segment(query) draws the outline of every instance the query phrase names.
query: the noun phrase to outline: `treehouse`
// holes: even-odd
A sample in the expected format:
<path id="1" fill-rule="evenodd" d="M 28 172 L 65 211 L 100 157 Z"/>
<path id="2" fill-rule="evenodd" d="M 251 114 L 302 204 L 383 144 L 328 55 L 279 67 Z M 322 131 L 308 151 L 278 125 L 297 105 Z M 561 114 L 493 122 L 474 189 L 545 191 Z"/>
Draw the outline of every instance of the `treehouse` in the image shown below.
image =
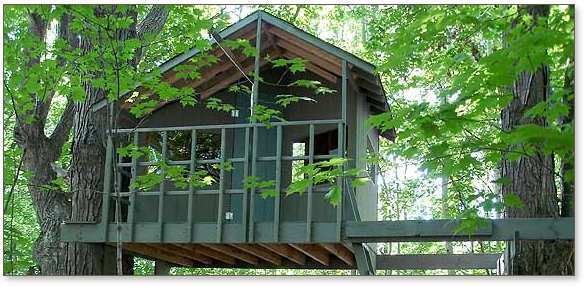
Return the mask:
<path id="1" fill-rule="evenodd" d="M 387 111 L 384 91 L 372 65 L 273 16 L 259 10 L 215 35 L 212 48 L 208 53 L 219 60 L 199 68 L 200 77 L 193 80 L 180 75 L 200 53 L 196 48 L 161 64 L 162 80 L 177 88 L 190 87 L 199 93 L 198 104 L 186 105 L 177 100 L 165 101 L 147 110 L 147 115 L 137 119 L 132 112 L 139 98 L 161 98 L 159 94 L 143 86 L 126 94 L 119 107 L 121 111 L 109 145 L 104 191 L 102 221 L 94 224 L 69 222 L 63 226 L 63 239 L 69 241 L 102 242 L 114 244 L 120 239 L 125 251 L 178 265 L 195 267 L 316 268 L 355 269 L 354 247 L 342 239 L 344 220 L 377 220 L 377 192 L 374 170 L 366 162 L 367 152 L 377 152 L 379 136 L 392 139 L 392 133 L 381 133 L 367 126 L 367 116 Z M 327 168 L 359 168 L 370 171 L 370 181 L 349 194 L 351 183 L 340 176 L 326 182 L 305 186 L 302 192 L 286 195 L 290 185 L 308 176 L 299 171 L 301 167 L 342 157 L 349 159 L 344 164 Z M 164 179 L 156 182 L 155 177 L 180 170 L 188 170 L 190 176 L 201 174 L 198 183 L 180 184 L 163 175 Z M 255 55 L 247 54 L 233 45 L 243 41 L 255 48 Z M 129 156 L 119 150 L 128 144 L 136 149 L 131 152 L 144 152 L 143 156 Z M 298 72 L 285 65 L 304 61 Z M 262 120 L 265 110 L 279 114 Z M 93 109 L 107 108 L 105 102 L 99 102 Z M 136 187 L 139 181 L 150 183 L 147 187 Z M 332 204 L 334 191 L 339 198 Z M 116 212 L 116 199 L 122 203 Z M 285 60 L 283 65 L 276 64 L 280 58 Z M 359 244 L 366 251 L 371 251 L 368 246 Z M 116 156 L 115 169 L 110 166 Z"/>
<path id="2" fill-rule="evenodd" d="M 429 269 L 424 267 L 459 269 L 465 267 L 465 259 L 452 255 L 424 257 L 375 256 L 375 242 L 410 241 L 555 239 L 573 239 L 572 220 L 536 219 L 524 221 L 496 220 L 480 227 L 473 233 L 457 233 L 457 222 L 452 220 L 408 221 L 377 221 L 377 192 L 375 167 L 369 164 L 368 154 L 378 152 L 379 138 L 393 139 L 393 132 L 383 132 L 367 127 L 367 117 L 388 111 L 383 87 L 373 65 L 295 27 L 289 23 L 259 10 L 215 35 L 211 38 L 213 60 L 195 48 L 160 65 L 161 80 L 170 86 L 156 89 L 144 83 L 126 94 L 116 106 L 104 100 L 93 105 L 94 112 L 119 111 L 108 137 L 101 219 L 95 222 L 67 222 L 62 225 L 61 240 L 116 245 L 121 242 L 124 252 L 175 265 L 190 267 L 342 269 L 358 269 L 361 274 L 374 274 L 376 269 Z M 197 104 L 187 97 L 174 100 L 163 100 L 170 88 L 182 89 L 192 87 L 197 93 Z M 469 259 L 469 267 L 495 267 L 499 254 Z M 343 172 L 359 168 L 368 182 L 355 187 Z M 313 166 L 330 175 L 324 180 L 314 180 Z M 135 115 L 137 110 L 143 113 L 138 119 Z"/>

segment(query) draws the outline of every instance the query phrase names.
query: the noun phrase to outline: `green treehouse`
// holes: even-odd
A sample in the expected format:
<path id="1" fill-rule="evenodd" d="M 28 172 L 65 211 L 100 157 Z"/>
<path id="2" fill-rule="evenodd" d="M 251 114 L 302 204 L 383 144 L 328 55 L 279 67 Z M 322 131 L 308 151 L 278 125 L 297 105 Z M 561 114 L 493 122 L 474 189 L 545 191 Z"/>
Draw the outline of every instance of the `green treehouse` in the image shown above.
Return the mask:
<path id="1" fill-rule="evenodd" d="M 124 252 L 184 267 L 334 269 L 358 269 L 361 274 L 375 274 L 375 269 L 420 268 L 421 259 L 414 261 L 375 255 L 375 242 L 463 240 L 490 240 L 539 239 L 573 234 L 564 224 L 556 224 L 549 234 L 537 225 L 552 223 L 541 219 L 533 230 L 523 228 L 524 237 L 517 237 L 515 225 L 505 221 L 482 226 L 472 234 L 455 234 L 457 222 L 449 220 L 377 222 L 377 203 L 376 168 L 367 161 L 368 154 L 378 152 L 379 138 L 395 139 L 393 130 L 383 132 L 367 127 L 367 117 L 389 111 L 384 90 L 373 65 L 299 29 L 287 22 L 259 10 L 212 37 L 212 49 L 206 53 L 219 59 L 197 68 L 201 75 L 193 79 L 183 76 L 193 57 L 203 57 L 195 48 L 160 65 L 161 80 L 177 88 L 191 87 L 198 92 L 199 104 L 186 105 L 178 100 L 168 101 L 144 84 L 125 94 L 115 108 L 120 110 L 108 138 L 101 220 L 97 222 L 67 222 L 62 225 L 62 240 L 120 245 Z M 158 98 L 156 106 L 152 106 L 138 119 L 132 111 L 142 100 Z M 499 256 L 492 255 L 471 263 L 494 269 Z M 94 105 L 94 110 L 115 107 L 104 100 Z M 329 177 L 315 181 L 314 166 Z M 424 260 L 423 263 L 449 263 L 449 257 L 437 260 Z M 294 70 L 294 63 L 303 59 L 304 67 Z M 353 184 L 355 176 L 361 176 L 360 185 Z M 532 239 L 530 231 L 539 233 Z"/>

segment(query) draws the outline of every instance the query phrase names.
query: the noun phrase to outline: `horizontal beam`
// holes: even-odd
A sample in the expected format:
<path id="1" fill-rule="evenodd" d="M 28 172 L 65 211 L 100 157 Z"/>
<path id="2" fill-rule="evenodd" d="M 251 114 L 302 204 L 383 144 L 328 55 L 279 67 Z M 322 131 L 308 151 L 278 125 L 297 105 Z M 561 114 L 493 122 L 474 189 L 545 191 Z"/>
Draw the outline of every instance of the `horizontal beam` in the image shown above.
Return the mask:
<path id="1" fill-rule="evenodd" d="M 421 241 L 463 241 L 467 240 L 482 241 L 506 241 L 513 240 L 516 233 L 516 239 L 523 240 L 539 240 L 574 239 L 574 218 L 512 218 L 504 219 L 485 220 L 473 233 L 455 233 L 461 221 L 457 220 L 422 220 L 388 221 L 350 222 L 346 223 L 345 239 L 356 242 L 398 242 Z"/>
<path id="2" fill-rule="evenodd" d="M 379 270 L 422 270 L 445 269 L 496 269 L 497 261 L 502 254 L 431 254 L 409 255 L 380 255 L 376 256 L 376 268 Z"/>

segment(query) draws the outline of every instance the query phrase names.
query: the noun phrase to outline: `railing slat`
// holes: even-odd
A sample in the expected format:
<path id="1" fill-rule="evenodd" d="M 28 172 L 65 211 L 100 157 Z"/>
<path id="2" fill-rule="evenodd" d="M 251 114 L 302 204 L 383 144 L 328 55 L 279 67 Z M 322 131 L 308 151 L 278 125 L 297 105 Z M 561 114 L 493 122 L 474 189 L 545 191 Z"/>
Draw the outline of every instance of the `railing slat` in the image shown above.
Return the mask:
<path id="1" fill-rule="evenodd" d="M 159 192 L 159 206 L 158 213 L 159 235 L 159 240 L 161 243 L 164 239 L 163 234 L 164 236 L 164 202 L 165 174 L 164 169 L 161 169 L 161 175 L 163 179 L 161 180 Z M 163 162 L 166 162 L 167 146 L 167 131 L 161 132 L 162 140 L 162 152 L 160 160 Z"/>
<path id="2" fill-rule="evenodd" d="M 189 241 L 193 241 L 193 221 L 194 211 L 193 207 L 194 203 L 194 186 L 190 183 L 188 188 L 189 192 L 188 203 L 188 212 L 187 210 L 189 229 Z M 197 139 L 197 131 L 192 129 L 191 134 L 191 143 L 190 166 L 190 170 L 189 174 L 190 178 L 195 173 L 197 157 L 196 151 Z"/>
<path id="3" fill-rule="evenodd" d="M 244 224 L 243 233 L 243 241 L 247 241 L 248 221 L 248 191 L 244 189 L 242 206 L 243 206 L 242 213 L 242 220 Z M 246 126 L 245 130 L 244 155 L 245 160 L 243 166 L 243 178 L 246 179 L 248 175 L 249 169 L 248 171 L 249 165 L 249 150 L 250 130 Z"/>
<path id="4" fill-rule="evenodd" d="M 250 200 L 249 223 L 249 230 L 248 241 L 253 243 L 254 239 L 255 226 L 254 217 L 254 210 L 255 204 L 254 202 L 256 189 L 254 185 L 250 189 Z M 258 127 L 253 127 L 252 144 L 252 150 L 251 171 L 251 175 L 255 180 L 256 172 L 256 165 L 257 147 Z"/>
<path id="5" fill-rule="evenodd" d="M 306 230 L 307 240 L 309 243 L 312 239 L 312 208 L 313 204 L 312 203 L 313 187 L 314 186 L 310 185 L 307 192 L 307 207 Z M 309 129 L 309 164 L 313 164 L 314 158 L 314 138 L 315 128 L 314 124 L 310 124 Z"/>
<path id="6" fill-rule="evenodd" d="M 102 211 L 101 224 L 103 228 L 104 241 L 108 241 L 109 225 L 109 213 L 110 197 L 112 189 L 112 180 L 113 163 L 112 159 L 114 150 L 112 138 L 109 134 L 107 139 L 106 154 L 105 171 L 104 178 L 104 182 L 102 200 Z"/>
<path id="7" fill-rule="evenodd" d="M 134 226 L 135 228 L 134 222 L 136 198 L 136 189 L 130 189 L 130 196 L 129 201 L 130 201 L 128 213 L 128 222 L 130 227 L 129 238 L 130 242 L 134 240 Z M 137 156 L 132 156 L 131 176 L 130 185 L 132 185 L 135 181 L 137 176 L 138 160 Z M 139 133 L 134 133 L 133 138 L 133 143 L 135 147 L 138 147 L 139 141 Z"/>
<path id="8" fill-rule="evenodd" d="M 223 213 L 224 203 L 224 190 L 225 162 L 225 158 L 226 130 L 221 128 L 221 141 L 220 158 L 221 162 L 220 164 L 219 187 L 218 199 L 217 222 L 217 232 L 216 236 L 217 238 L 217 242 L 221 242 L 222 240 L 224 212 Z"/>
<path id="9" fill-rule="evenodd" d="M 282 126 L 277 126 L 276 154 L 275 171 L 275 187 L 276 195 L 274 198 L 274 211 L 273 228 L 274 226 L 273 233 L 274 241 L 277 242 L 279 241 L 280 212 L 280 207 L 281 199 L 280 201 L 281 191 L 281 173 L 282 141 Z"/>
<path id="10" fill-rule="evenodd" d="M 337 178 L 337 185 L 340 190 L 341 194 L 341 198 L 337 206 L 336 213 L 336 228 L 337 240 L 341 242 L 342 232 L 342 222 L 343 200 L 344 193 L 343 182 L 343 174 Z M 343 141 L 344 143 L 344 127 L 343 123 L 339 123 L 337 131 L 338 133 L 337 154 L 339 158 L 343 158 L 344 154 Z M 339 166 L 339 168 L 342 173 L 344 169 L 343 166 Z"/>

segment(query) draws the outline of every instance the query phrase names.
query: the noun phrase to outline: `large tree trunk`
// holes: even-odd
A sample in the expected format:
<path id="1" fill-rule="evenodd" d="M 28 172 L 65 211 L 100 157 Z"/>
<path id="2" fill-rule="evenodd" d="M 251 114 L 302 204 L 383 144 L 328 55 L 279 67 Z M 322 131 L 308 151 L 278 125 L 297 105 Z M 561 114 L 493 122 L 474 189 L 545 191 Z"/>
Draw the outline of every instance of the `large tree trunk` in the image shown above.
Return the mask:
<path id="1" fill-rule="evenodd" d="M 47 137 L 44 131 L 47 117 L 54 91 L 49 90 L 42 100 L 36 100 L 36 106 L 32 114 L 20 114 L 34 116 L 35 122 L 26 124 L 17 114 L 17 123 L 15 127 L 15 138 L 20 147 L 24 149 L 23 166 L 24 170 L 33 174 L 27 182 L 40 228 L 40 234 L 33 248 L 33 257 L 39 266 L 41 275 L 89 275 L 116 274 L 116 254 L 112 255 L 111 247 L 107 247 L 102 244 L 64 243 L 60 242 L 60 224 L 66 221 L 87 222 L 98 222 L 101 214 L 101 193 L 103 186 L 103 179 L 105 156 L 105 144 L 106 116 L 104 112 L 93 113 L 90 108 L 91 104 L 103 98 L 104 92 L 92 86 L 89 81 L 85 85 L 86 99 L 80 103 L 68 102 L 64 112 L 52 135 Z M 144 34 L 157 34 L 162 28 L 168 16 L 168 9 L 163 6 L 154 6 L 140 25 L 133 24 L 127 29 L 119 31 L 116 35 L 120 41 L 135 38 L 143 39 Z M 51 164 L 59 159 L 63 145 L 67 141 L 72 125 L 74 130 L 71 168 L 69 172 L 72 193 L 50 187 L 51 182 L 58 177 Z M 79 37 L 69 31 L 69 24 L 72 18 L 71 14 L 64 13 L 59 21 L 58 38 L 66 41 L 72 49 L 78 48 L 87 51 L 102 43 L 94 42 L 88 37 Z M 34 10 L 29 16 L 29 32 L 41 41 L 45 41 L 49 22 Z M 116 6 L 95 6 L 96 15 L 116 12 Z M 123 255 L 124 274 L 132 274 L 132 257 Z M 129 64 L 134 67 L 139 63 L 142 53 L 141 48 Z M 136 20 L 137 14 L 135 7 L 118 16 L 129 16 Z M 40 63 L 40 56 L 29 60 L 26 64 L 27 69 Z M 84 79 L 97 78 L 99 74 L 84 75 Z M 30 94 L 35 99 L 41 98 L 36 94 Z M 67 64 L 64 59 L 59 59 L 61 64 Z"/>
<path id="2" fill-rule="evenodd" d="M 94 113 L 91 108 L 93 104 L 104 98 L 105 92 L 86 83 L 86 97 L 84 102 L 77 103 L 74 108 L 75 112 L 73 128 L 72 163 L 70 172 L 72 188 L 75 192 L 72 199 L 72 210 L 71 221 L 99 222 L 101 218 L 101 209 L 106 149 L 106 135 L 109 119 L 107 113 L 103 110 Z M 69 243 L 67 254 L 67 275 L 111 275 L 116 273 L 116 257 L 111 255 L 104 255 L 104 244 Z M 166 21 L 168 14 L 167 8 L 163 6 L 154 6 L 141 24 L 136 25 L 137 11 L 134 6 L 122 13 L 116 11 L 116 6 L 96 6 L 95 11 L 97 17 L 108 14 L 112 14 L 122 17 L 131 17 L 135 22 L 126 29 L 117 30 L 114 34 L 120 43 L 135 38 L 142 38 L 143 33 L 158 33 Z M 132 274 L 132 257 L 124 255 L 122 261 L 124 274 Z M 106 43 L 96 43 L 86 40 L 81 43 L 81 48 L 88 51 L 99 45 L 107 49 Z M 142 51 L 140 48 L 129 63 L 119 63 L 120 66 L 126 64 L 135 69 L 142 55 Z M 103 76 L 101 75 L 88 75 L 88 78 Z"/>
<path id="3" fill-rule="evenodd" d="M 553 156 L 538 151 L 532 156 L 522 156 L 516 160 L 503 160 L 501 167 L 501 176 L 510 179 L 511 183 L 502 186 L 502 195 L 513 194 L 518 196 L 524 204 L 524 208 L 511 208 L 506 210 L 506 217 L 512 218 L 531 217 L 558 217 L 560 214 L 554 178 L 554 163 Z M 520 241 L 514 261 L 513 275 L 564 275 L 573 273 L 572 251 L 569 242 L 563 241 Z M 509 131 L 522 124 L 534 124 L 545 126 L 546 122 L 544 118 L 528 118 L 523 116 L 524 112 L 538 103 L 546 100 L 550 93 L 549 82 L 549 68 L 543 65 L 533 73 L 529 72 L 521 73 L 512 88 L 513 98 L 509 105 L 502 110 L 501 118 L 503 131 Z M 546 17 L 549 12 L 549 6 L 526 6 L 526 13 L 534 17 Z"/>

